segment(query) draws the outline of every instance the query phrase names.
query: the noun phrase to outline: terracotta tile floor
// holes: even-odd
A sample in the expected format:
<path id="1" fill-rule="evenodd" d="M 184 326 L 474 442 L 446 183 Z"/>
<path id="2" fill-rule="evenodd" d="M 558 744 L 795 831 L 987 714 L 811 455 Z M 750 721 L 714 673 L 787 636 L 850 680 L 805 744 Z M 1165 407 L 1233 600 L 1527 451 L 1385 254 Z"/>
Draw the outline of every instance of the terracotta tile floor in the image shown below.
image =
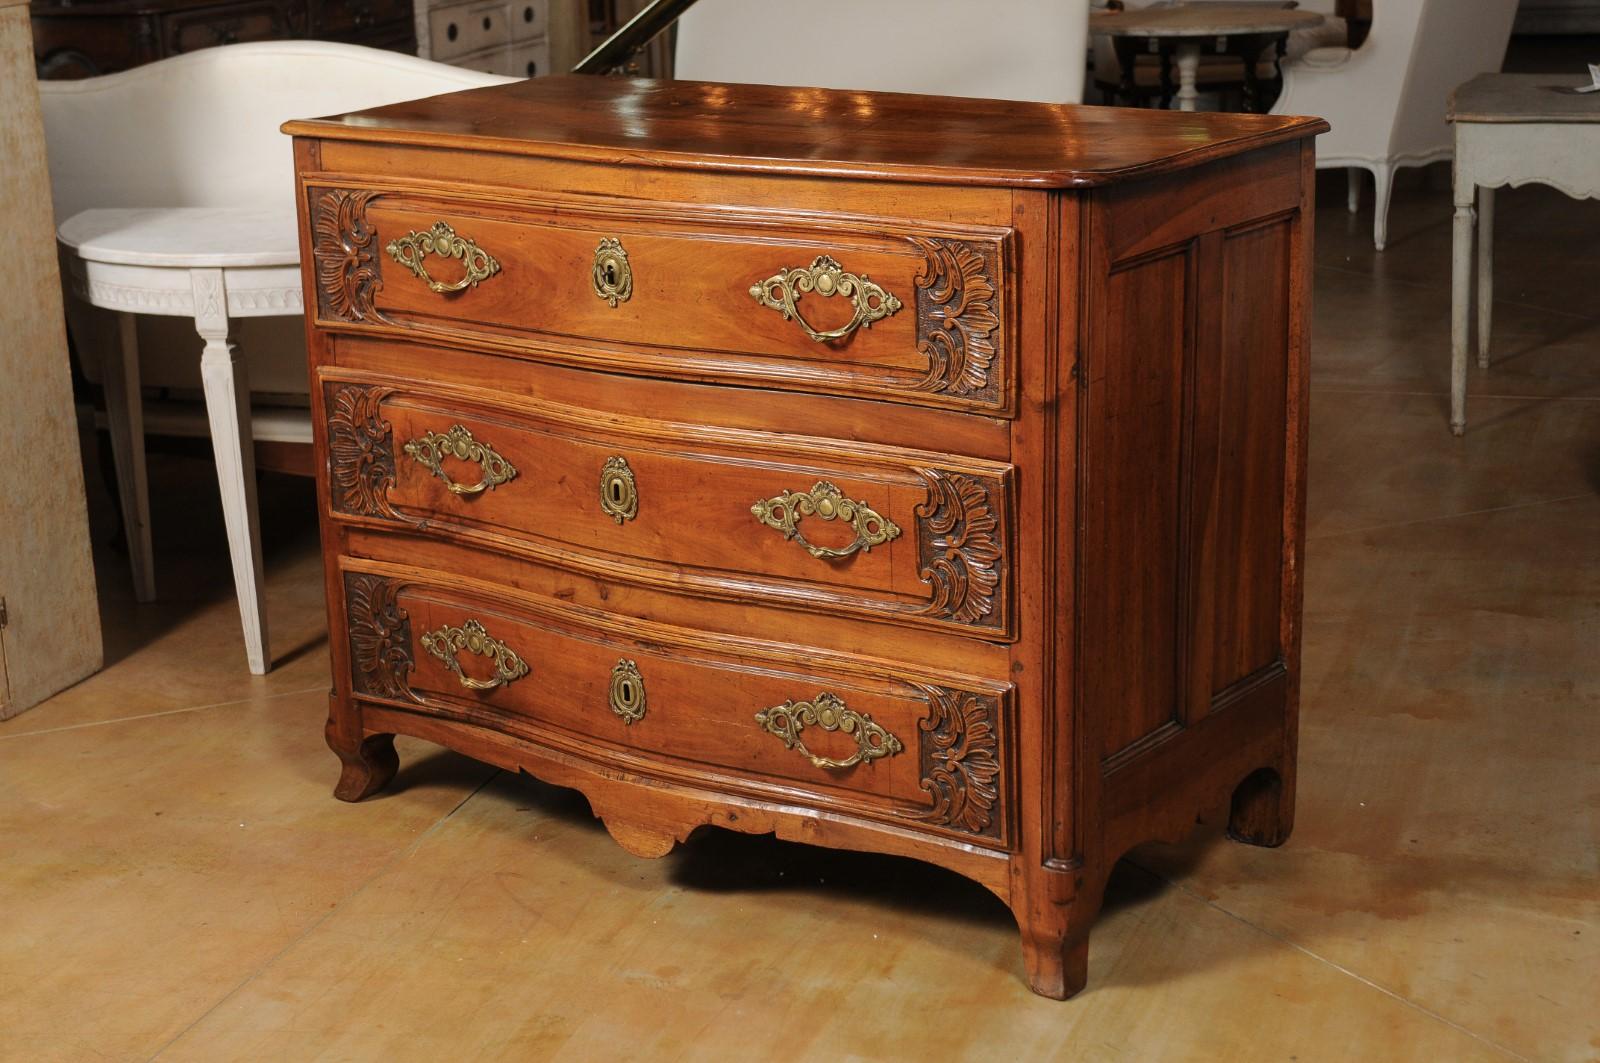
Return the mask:
<path id="1" fill-rule="evenodd" d="M 1470 434 L 1458 441 L 1446 431 L 1448 208 L 1441 181 L 1402 184 L 1389 252 L 1370 251 L 1370 214 L 1344 214 L 1342 174 L 1324 175 L 1318 239 L 1303 740 L 1297 834 L 1277 852 L 1236 846 L 1203 832 L 1181 847 L 1146 847 L 1120 866 L 1092 943 L 1090 990 L 1065 1005 L 1026 992 L 1015 927 L 1002 905 L 975 884 L 912 862 L 717 833 L 652 863 L 623 855 L 574 795 L 409 741 L 395 792 L 354 807 L 330 798 L 336 763 L 322 744 L 327 655 L 309 485 L 280 477 L 264 481 L 270 607 L 279 667 L 265 679 L 246 676 L 208 463 L 170 455 L 153 459 L 161 603 L 133 606 L 124 561 L 109 549 L 99 558 L 110 663 L 106 671 L 0 728 L 0 1060 L 890 1060 L 1593 1060 L 1600 1052 L 1600 353 L 1600 207 L 1532 188 L 1502 194 L 1496 364 L 1471 376 Z M 110 537 L 109 502 L 91 472 L 98 541 Z"/>

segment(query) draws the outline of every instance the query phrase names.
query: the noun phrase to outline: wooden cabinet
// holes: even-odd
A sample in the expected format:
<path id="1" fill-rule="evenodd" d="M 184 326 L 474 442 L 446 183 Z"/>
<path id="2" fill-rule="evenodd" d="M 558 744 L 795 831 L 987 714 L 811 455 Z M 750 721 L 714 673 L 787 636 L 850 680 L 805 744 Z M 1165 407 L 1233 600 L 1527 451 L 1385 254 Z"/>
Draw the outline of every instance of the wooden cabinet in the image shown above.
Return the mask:
<path id="1" fill-rule="evenodd" d="M 327 740 L 344 765 L 336 794 L 354 801 L 384 786 L 395 770 L 392 735 L 416 735 L 583 792 L 621 845 L 658 856 L 704 825 L 913 856 L 975 878 L 1016 911 L 1031 987 L 1060 998 L 1083 986 L 1089 929 L 1112 863 L 1137 842 L 1182 836 L 1200 815 L 1225 815 L 1237 839 L 1276 846 L 1292 825 L 1298 672 L 1312 164 L 1318 120 L 1097 109 L 795 89 L 559 77 L 388 107 L 353 118 L 294 123 L 303 225 L 334 678 Z"/>
<path id="2" fill-rule="evenodd" d="M 412 22 L 412 0 L 114 0 L 53 0 L 32 4 L 32 22 L 36 68 L 41 78 L 76 78 L 106 74 L 207 47 L 244 42 L 303 38 L 346 42 L 410 53 L 417 51 Z"/>
<path id="3" fill-rule="evenodd" d="M 551 74 L 551 46 L 549 38 L 550 0 L 466 0 L 462 2 L 423 1 L 417 12 L 419 42 L 426 42 L 421 54 L 437 61 L 505 76 L 532 77 Z"/>

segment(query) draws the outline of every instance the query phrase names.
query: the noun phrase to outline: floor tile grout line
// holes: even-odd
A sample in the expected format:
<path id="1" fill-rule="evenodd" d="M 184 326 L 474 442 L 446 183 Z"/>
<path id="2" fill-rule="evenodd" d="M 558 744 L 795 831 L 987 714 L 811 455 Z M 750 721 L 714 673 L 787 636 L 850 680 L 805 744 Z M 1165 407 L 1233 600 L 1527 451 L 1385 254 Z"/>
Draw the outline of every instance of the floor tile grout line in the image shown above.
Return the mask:
<path id="1" fill-rule="evenodd" d="M 1285 935 L 1262 926 L 1226 908 L 1184 883 L 1167 878 L 1129 859 L 1129 864 L 1144 873 L 1171 886 L 1207 907 L 1324 965 L 1368 987 L 1521 1063 L 1533 1063 L 1532 1059 L 1461 1024 L 1388 987 L 1293 940 Z"/>
<path id="2" fill-rule="evenodd" d="M 1412 288 L 1425 288 L 1430 291 L 1444 291 L 1449 285 L 1421 280 L 1412 280 L 1407 277 L 1382 277 L 1362 269 L 1350 269 L 1346 266 L 1336 266 L 1330 263 L 1314 263 L 1311 270 L 1324 269 L 1351 277 L 1362 277 Z M 1521 311 L 1533 311 L 1537 314 L 1553 314 L 1582 322 L 1595 322 L 1595 314 L 1581 314 L 1575 311 L 1562 311 L 1551 306 L 1539 306 L 1533 303 L 1524 303 L 1518 299 L 1508 299 L 1496 294 L 1493 306 L 1514 306 Z"/>
<path id="3" fill-rule="evenodd" d="M 1547 313 L 1570 319 L 1595 322 L 1600 320 L 1592 315 L 1532 304 L 1496 295 L 1492 302 L 1497 306 L 1507 306 L 1542 313 Z M 1446 284 L 1414 280 L 1406 278 L 1384 276 L 1382 282 L 1388 284 L 1396 284 L 1429 290 L 1445 290 Z M 1377 279 L 1377 275 L 1371 272 L 1325 263 L 1316 263 L 1313 268 L 1330 270 L 1344 275 Z"/>
<path id="4" fill-rule="evenodd" d="M 1428 517 L 1339 531 L 1335 531 L 1305 536 L 1308 544 L 1329 539 L 1448 521 L 1457 519 L 1592 499 L 1595 495 L 1586 493 L 1492 507 L 1433 517 Z"/>
<path id="5" fill-rule="evenodd" d="M 230 990 L 154 1051 L 146 1063 L 153 1063 L 182 1038 L 231 999 L 352 901 L 362 894 L 392 868 L 410 856 L 435 832 L 451 819 L 468 802 L 504 772 L 494 768 L 482 781 L 410 843 L 395 854 L 318 918 L 236 983 Z"/>
<path id="6" fill-rule="evenodd" d="M 1320 384 L 1313 380 L 1311 387 L 1312 393 L 1367 396 L 1388 396 L 1441 398 L 1448 395 L 1447 389 L 1404 389 L 1377 387 L 1363 387 Z M 1485 399 L 1502 401 L 1545 402 L 1600 402 L 1600 395 L 1561 395 L 1482 393 L 1473 392 L 1471 399 Z"/>
<path id="7" fill-rule="evenodd" d="M 326 690 L 326 684 L 316 686 L 261 695 L 260 698 L 243 698 L 191 706 L 186 706 L 123 717 L 89 721 L 49 728 L 0 735 L 0 741 L 35 736 L 53 734 L 69 731 L 156 718 L 166 716 L 246 704 L 256 700 L 274 700 L 285 697 L 297 696 Z"/>

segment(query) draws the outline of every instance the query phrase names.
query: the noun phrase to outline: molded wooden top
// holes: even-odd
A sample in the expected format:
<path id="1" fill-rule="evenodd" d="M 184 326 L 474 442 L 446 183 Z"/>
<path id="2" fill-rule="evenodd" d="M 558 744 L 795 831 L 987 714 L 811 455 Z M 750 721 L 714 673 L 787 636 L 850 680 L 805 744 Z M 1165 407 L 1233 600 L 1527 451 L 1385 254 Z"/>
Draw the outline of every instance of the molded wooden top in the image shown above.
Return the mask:
<path id="1" fill-rule="evenodd" d="M 285 123 L 284 131 L 297 136 L 476 149 L 501 153 L 635 165 L 995 186 L 1084 187 L 1173 170 L 1264 146 L 1315 135 L 1329 128 L 1321 119 L 993 101 L 905 94 L 585 76 L 539 78 L 408 102 L 332 118 Z"/>
<path id="2" fill-rule="evenodd" d="M 1281 33 L 1318 26 L 1325 21 L 1323 15 L 1257 3 L 1232 4 L 1207 3 L 1129 9 L 1091 14 L 1089 25 L 1092 33 L 1136 37 L 1203 37 L 1258 33 Z"/>
<path id="3" fill-rule="evenodd" d="M 1559 74 L 1512 74 L 1491 73 L 1478 75 L 1455 89 L 1451 97 L 1448 116 L 1451 121 L 1481 123 L 1600 123 L 1600 92 L 1581 94 L 1571 90 L 1593 83 L 1591 77 Z"/>

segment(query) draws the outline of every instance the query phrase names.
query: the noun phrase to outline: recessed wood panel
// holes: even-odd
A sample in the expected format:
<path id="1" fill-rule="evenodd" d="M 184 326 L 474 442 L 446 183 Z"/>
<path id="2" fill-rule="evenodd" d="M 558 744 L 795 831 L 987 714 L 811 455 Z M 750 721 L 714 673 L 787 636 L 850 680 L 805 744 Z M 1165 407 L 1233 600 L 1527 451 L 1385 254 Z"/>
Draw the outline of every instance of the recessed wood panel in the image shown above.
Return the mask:
<path id="1" fill-rule="evenodd" d="M 1090 349 L 1084 456 L 1084 556 L 1093 559 L 1081 572 L 1084 696 L 1101 720 L 1101 757 L 1107 756 L 1168 724 L 1174 717 L 1178 641 L 1177 608 L 1180 519 L 1179 469 L 1182 445 L 1187 289 L 1191 255 L 1186 251 L 1148 260 L 1112 274 L 1106 282 Z"/>
<path id="2" fill-rule="evenodd" d="M 1211 694 L 1216 694 L 1274 661 L 1281 653 L 1279 630 L 1282 583 L 1284 444 L 1288 326 L 1288 259 L 1291 227 L 1286 221 L 1228 236 L 1224 244 L 1220 394 L 1218 482 L 1214 529 L 1217 589 L 1212 616 L 1204 626 L 1211 634 Z"/>

